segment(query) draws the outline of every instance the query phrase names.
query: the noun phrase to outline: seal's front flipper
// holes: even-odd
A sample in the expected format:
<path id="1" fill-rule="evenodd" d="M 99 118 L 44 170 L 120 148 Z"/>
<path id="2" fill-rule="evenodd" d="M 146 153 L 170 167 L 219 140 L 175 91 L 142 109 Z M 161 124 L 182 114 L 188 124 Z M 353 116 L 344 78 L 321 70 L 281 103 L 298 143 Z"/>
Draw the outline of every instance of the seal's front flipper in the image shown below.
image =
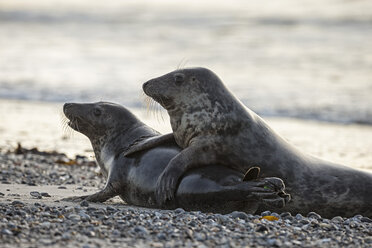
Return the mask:
<path id="1" fill-rule="evenodd" d="M 79 196 L 64 198 L 62 199 L 63 201 L 80 202 L 84 200 L 91 202 L 104 202 L 111 198 L 112 198 L 118 195 L 113 189 L 112 187 L 108 186 L 107 185 L 104 189 L 91 195 Z"/>
<path id="2" fill-rule="evenodd" d="M 168 134 L 162 135 L 149 138 L 142 140 L 137 143 L 132 144 L 128 149 L 128 150 L 124 152 L 124 156 L 128 156 L 134 153 L 150 149 L 160 145 L 168 144 L 174 144 L 175 142 L 174 136 L 172 132 Z"/>
<path id="3" fill-rule="evenodd" d="M 260 168 L 258 167 L 251 167 L 246 173 L 243 179 L 243 181 L 250 181 L 258 178 L 260 172 Z"/>

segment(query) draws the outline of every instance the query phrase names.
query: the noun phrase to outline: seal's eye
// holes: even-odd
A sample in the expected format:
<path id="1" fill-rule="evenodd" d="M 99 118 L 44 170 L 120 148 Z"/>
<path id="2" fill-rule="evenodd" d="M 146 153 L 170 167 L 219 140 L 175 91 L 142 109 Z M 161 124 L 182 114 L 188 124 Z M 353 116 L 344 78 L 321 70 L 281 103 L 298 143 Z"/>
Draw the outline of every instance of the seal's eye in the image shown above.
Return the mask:
<path id="1" fill-rule="evenodd" d="M 182 84 L 184 82 L 184 78 L 185 78 L 184 74 L 180 73 L 176 73 L 174 76 L 175 83 L 178 85 Z"/>
<path id="2" fill-rule="evenodd" d="M 102 111 L 100 109 L 96 108 L 93 110 L 93 114 L 98 117 L 99 116 L 101 115 Z"/>

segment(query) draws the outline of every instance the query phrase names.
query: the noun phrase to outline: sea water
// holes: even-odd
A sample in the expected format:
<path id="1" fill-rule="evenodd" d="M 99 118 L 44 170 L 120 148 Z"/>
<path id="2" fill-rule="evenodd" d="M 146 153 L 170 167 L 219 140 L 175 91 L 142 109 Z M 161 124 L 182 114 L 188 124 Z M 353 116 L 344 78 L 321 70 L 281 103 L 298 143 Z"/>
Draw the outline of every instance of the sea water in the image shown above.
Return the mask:
<path id="1" fill-rule="evenodd" d="M 173 1 L 169 0 L 155 1 L 136 0 L 130 1 L 66 0 L 62 1 L 46 0 L 0 0 L 0 98 L 61 102 L 74 101 L 84 102 L 104 100 L 117 102 L 129 107 L 137 107 L 143 104 L 141 85 L 147 80 L 178 68 L 197 66 L 209 67 L 219 75 L 231 91 L 249 107 L 261 115 L 291 117 L 346 123 L 359 123 L 372 124 L 372 1 L 321 0 L 231 1 Z"/>

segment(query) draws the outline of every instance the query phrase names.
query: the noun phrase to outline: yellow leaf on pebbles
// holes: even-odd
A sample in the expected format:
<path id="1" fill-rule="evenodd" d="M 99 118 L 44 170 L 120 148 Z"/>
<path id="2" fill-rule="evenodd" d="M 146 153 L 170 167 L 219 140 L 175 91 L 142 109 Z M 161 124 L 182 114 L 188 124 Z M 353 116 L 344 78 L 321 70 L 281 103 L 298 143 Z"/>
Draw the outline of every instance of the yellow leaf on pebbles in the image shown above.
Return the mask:
<path id="1" fill-rule="evenodd" d="M 264 216 L 259 219 L 260 220 L 265 219 L 271 221 L 275 221 L 279 220 L 279 218 L 274 216 L 268 215 L 269 216 Z"/>

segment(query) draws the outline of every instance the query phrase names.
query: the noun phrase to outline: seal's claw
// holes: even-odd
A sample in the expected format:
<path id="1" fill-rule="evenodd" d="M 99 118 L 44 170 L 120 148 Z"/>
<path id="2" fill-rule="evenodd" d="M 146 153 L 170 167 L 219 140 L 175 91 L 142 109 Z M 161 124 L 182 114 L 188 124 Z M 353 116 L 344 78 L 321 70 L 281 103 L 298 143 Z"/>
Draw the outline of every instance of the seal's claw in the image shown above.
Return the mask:
<path id="1" fill-rule="evenodd" d="M 159 205 L 163 205 L 164 204 L 166 200 L 173 200 L 177 185 L 176 184 L 178 180 L 178 176 L 173 173 L 172 174 L 172 170 L 168 170 L 166 169 L 161 175 L 158 180 L 157 182 L 156 189 L 156 198 Z"/>

